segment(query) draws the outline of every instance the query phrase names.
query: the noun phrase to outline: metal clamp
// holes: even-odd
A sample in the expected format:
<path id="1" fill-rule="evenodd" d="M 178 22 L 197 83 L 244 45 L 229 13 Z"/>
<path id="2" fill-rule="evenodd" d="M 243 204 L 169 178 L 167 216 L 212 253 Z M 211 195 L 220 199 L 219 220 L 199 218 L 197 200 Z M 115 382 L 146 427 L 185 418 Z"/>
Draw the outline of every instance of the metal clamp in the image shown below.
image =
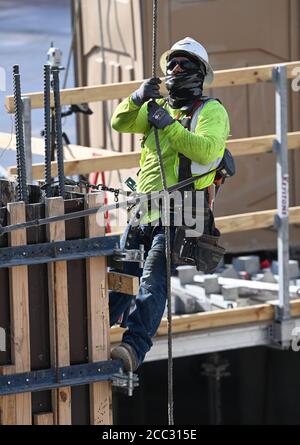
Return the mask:
<path id="1" fill-rule="evenodd" d="M 285 349 L 289 349 L 290 345 L 293 338 L 293 330 L 296 325 L 295 320 L 289 318 L 289 314 L 287 314 L 284 308 L 278 305 L 278 302 L 270 302 L 275 308 L 275 319 L 273 323 L 268 327 L 268 331 L 269 337 L 271 344 L 269 345 L 276 348 Z"/>
<path id="2" fill-rule="evenodd" d="M 104 256 L 108 256 L 112 255 L 114 250 L 113 248 L 116 242 L 120 238 L 117 236 L 112 236 L 108 237 L 101 237 L 53 242 L 22 246 L 10 247 L 0 249 L 0 268 L 7 267 L 11 267 L 21 265 L 29 265 L 66 260 L 83 259 L 91 257 Z"/>
<path id="3" fill-rule="evenodd" d="M 128 388 L 128 394 L 132 395 L 133 390 L 138 384 L 137 376 L 133 375 L 128 376 L 123 373 L 122 362 L 119 360 L 108 360 L 100 362 L 87 363 L 58 368 L 52 368 L 4 376 L 0 376 L 0 396 L 30 392 L 43 391 L 68 386 L 77 386 L 89 384 L 101 381 L 112 381 L 116 386 Z"/>
<path id="4" fill-rule="evenodd" d="M 282 321 L 276 320 L 269 326 L 268 330 L 270 342 L 270 346 L 275 348 L 284 349 L 289 349 L 291 342 L 293 338 L 292 333 L 295 326 L 295 321 L 291 320 L 284 320 Z"/>
<path id="5" fill-rule="evenodd" d="M 145 254 L 145 252 L 144 245 L 140 245 L 138 249 L 122 249 L 116 248 L 113 253 L 115 262 L 116 261 L 133 262 L 138 262 L 140 268 L 143 268 L 145 260 L 144 258 Z"/>
<path id="6" fill-rule="evenodd" d="M 139 386 L 139 380 L 137 375 L 132 372 L 124 373 L 122 369 L 121 370 L 120 368 L 119 373 L 112 375 L 111 379 L 112 381 L 112 385 L 117 388 L 118 388 L 123 392 L 127 392 L 127 393 L 130 398 L 133 394 L 134 389 Z"/>

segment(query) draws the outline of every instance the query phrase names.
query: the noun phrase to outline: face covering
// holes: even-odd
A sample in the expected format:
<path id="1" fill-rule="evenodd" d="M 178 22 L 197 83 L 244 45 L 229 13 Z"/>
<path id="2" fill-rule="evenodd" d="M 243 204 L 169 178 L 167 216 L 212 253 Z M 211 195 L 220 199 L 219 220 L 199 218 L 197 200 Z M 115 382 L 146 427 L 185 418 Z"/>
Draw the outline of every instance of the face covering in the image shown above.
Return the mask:
<path id="1" fill-rule="evenodd" d="M 167 70 L 166 82 L 165 80 L 166 87 L 169 93 L 168 102 L 172 108 L 176 108 L 187 109 L 194 103 L 196 99 L 202 98 L 203 85 L 205 74 L 205 70 L 201 67 L 194 65 L 196 66 L 192 69 L 187 70 L 174 74 Z"/>

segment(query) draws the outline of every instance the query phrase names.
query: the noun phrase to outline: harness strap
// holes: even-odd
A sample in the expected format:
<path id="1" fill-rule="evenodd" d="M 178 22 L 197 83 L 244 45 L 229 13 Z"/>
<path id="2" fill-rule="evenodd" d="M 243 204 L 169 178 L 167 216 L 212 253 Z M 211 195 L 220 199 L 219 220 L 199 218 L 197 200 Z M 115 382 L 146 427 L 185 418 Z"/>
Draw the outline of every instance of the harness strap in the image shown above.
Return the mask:
<path id="1" fill-rule="evenodd" d="M 198 116 L 201 111 L 207 102 L 214 100 L 221 102 L 221 100 L 208 97 L 203 97 L 195 102 L 187 115 L 181 120 L 179 120 L 179 112 L 175 119 L 179 121 L 183 127 L 190 131 L 195 131 L 191 128 L 193 117 L 198 110 Z M 178 182 L 181 182 L 193 177 L 191 168 L 192 162 L 189 158 L 180 153 L 179 156 Z M 195 190 L 195 181 L 192 181 L 184 190 Z"/>

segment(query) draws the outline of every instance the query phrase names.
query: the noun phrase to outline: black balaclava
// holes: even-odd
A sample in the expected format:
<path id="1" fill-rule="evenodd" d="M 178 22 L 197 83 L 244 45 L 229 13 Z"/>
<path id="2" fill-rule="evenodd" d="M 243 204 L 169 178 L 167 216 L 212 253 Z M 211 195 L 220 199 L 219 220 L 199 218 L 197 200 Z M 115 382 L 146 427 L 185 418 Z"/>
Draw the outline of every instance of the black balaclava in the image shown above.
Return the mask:
<path id="1" fill-rule="evenodd" d="M 190 67 L 182 72 L 174 74 L 167 71 L 165 84 L 169 94 L 168 99 L 167 99 L 170 106 L 175 109 L 179 108 L 182 109 L 189 109 L 194 103 L 196 99 L 200 99 L 202 96 L 204 79 L 206 74 L 206 67 L 198 60 L 183 52 L 176 52 L 169 58 L 168 63 L 173 57 L 180 56 L 187 57 L 192 63 Z"/>

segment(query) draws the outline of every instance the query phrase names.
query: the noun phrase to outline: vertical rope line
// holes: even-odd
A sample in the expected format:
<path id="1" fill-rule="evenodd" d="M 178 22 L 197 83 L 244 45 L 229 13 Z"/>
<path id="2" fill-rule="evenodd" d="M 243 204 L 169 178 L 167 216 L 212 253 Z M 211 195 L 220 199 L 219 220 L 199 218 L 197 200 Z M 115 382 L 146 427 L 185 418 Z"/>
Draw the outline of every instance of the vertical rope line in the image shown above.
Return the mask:
<path id="1" fill-rule="evenodd" d="M 164 193 L 164 212 L 165 234 L 165 245 L 166 267 L 166 281 L 167 303 L 168 329 L 168 421 L 169 425 L 174 425 L 174 417 L 173 410 L 174 412 L 173 391 L 173 368 L 172 345 L 172 319 L 171 296 L 171 254 L 170 231 L 168 212 L 169 214 L 168 197 L 167 184 L 159 138 L 158 129 L 154 128 L 154 132 L 161 177 Z M 156 77 L 157 65 L 157 43 L 158 21 L 158 0 L 153 0 L 153 30 L 152 53 L 152 77 Z"/>

